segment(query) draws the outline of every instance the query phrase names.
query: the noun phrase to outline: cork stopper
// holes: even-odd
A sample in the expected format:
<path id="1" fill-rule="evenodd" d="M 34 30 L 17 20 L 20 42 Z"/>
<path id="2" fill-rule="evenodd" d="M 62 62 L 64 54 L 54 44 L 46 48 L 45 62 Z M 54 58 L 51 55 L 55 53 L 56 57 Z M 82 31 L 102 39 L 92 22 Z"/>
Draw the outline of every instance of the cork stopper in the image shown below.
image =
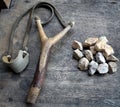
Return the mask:
<path id="1" fill-rule="evenodd" d="M 31 87 L 31 89 L 30 89 L 27 97 L 27 101 L 25 102 L 29 103 L 34 104 L 36 101 L 40 92 L 40 88 L 36 87 Z"/>

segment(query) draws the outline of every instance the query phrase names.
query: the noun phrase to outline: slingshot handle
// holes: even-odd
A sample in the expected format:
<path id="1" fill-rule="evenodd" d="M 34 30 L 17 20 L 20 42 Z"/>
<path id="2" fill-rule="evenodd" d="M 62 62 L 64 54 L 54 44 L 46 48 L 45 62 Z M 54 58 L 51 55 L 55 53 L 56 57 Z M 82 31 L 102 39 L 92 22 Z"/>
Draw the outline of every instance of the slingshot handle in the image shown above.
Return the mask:
<path id="1" fill-rule="evenodd" d="M 34 77 L 31 88 L 30 88 L 27 99 L 27 103 L 31 103 L 34 104 L 36 102 L 37 98 L 40 93 L 41 88 L 42 88 L 45 77 L 46 67 L 47 67 L 48 59 L 51 48 L 52 45 L 50 44 L 49 39 L 44 45 L 42 49 L 42 50 L 39 62 L 38 62 L 36 71 Z"/>
<path id="2" fill-rule="evenodd" d="M 30 90 L 28 94 L 27 101 L 27 103 L 35 103 L 42 87 L 45 77 L 46 68 L 47 68 L 48 59 L 50 52 L 52 46 L 66 34 L 71 28 L 74 24 L 75 23 L 71 23 L 66 27 L 59 33 L 55 36 L 51 38 L 48 38 L 45 33 L 41 24 L 41 22 L 39 18 L 37 16 L 36 21 L 37 25 L 41 40 L 42 44 L 42 49 L 40 59 L 37 66 L 36 72 L 34 76 L 34 77 Z"/>

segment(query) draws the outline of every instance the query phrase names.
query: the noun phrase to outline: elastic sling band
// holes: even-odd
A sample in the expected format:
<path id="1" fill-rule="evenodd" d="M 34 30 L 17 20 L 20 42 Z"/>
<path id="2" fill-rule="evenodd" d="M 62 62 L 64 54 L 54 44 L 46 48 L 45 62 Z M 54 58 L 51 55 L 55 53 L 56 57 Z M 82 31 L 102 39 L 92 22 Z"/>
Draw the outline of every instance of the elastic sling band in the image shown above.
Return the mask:
<path id="1" fill-rule="evenodd" d="M 28 20 L 26 29 L 23 39 L 23 44 L 22 49 L 27 51 L 27 44 L 28 40 L 31 27 L 33 18 L 34 18 L 34 13 L 35 9 L 40 8 L 45 8 L 51 11 L 51 15 L 48 19 L 47 21 L 43 22 L 42 21 L 42 25 L 44 25 L 48 23 L 53 19 L 53 18 L 55 14 L 58 19 L 60 23 L 63 27 L 66 27 L 67 24 L 65 22 L 62 18 L 57 9 L 55 8 L 57 7 L 55 7 L 51 4 L 47 2 L 39 2 L 25 12 L 19 17 L 17 19 L 13 25 L 10 35 L 9 43 L 8 48 L 7 54 L 11 57 L 12 57 L 12 50 L 13 40 L 15 33 L 16 29 L 18 26 L 23 17 L 27 15 L 29 12 L 30 14 L 29 13 L 29 18 Z"/>

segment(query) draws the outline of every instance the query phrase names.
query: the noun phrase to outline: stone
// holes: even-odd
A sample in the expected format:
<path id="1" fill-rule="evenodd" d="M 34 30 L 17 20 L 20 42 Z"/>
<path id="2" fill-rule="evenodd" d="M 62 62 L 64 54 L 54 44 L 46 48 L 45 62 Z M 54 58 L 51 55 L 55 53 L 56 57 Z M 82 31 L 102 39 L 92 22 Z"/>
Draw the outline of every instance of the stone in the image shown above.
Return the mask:
<path id="1" fill-rule="evenodd" d="M 89 64 L 89 72 L 88 70 L 89 75 L 94 75 L 98 67 L 98 63 L 94 61 L 91 61 Z"/>
<path id="2" fill-rule="evenodd" d="M 92 52 L 89 50 L 85 50 L 84 52 L 85 56 L 89 61 L 93 60 L 94 57 L 93 56 Z"/>
<path id="3" fill-rule="evenodd" d="M 96 55 L 96 61 L 99 63 L 105 63 L 106 61 L 102 53 L 100 52 L 99 51 Z"/>
<path id="4" fill-rule="evenodd" d="M 113 73 L 117 71 L 117 64 L 114 62 L 110 62 L 108 63 L 109 67 L 109 73 Z"/>
<path id="5" fill-rule="evenodd" d="M 107 42 L 100 40 L 102 41 L 98 41 L 95 45 L 95 50 L 98 51 L 104 51 L 106 43 Z"/>
<path id="6" fill-rule="evenodd" d="M 113 61 L 114 62 L 119 61 L 119 59 L 113 55 L 109 55 L 111 56 L 106 57 L 106 59 L 109 63 L 109 61 Z"/>
<path id="7" fill-rule="evenodd" d="M 94 56 L 96 53 L 95 46 L 90 46 L 90 50 Z"/>
<path id="8" fill-rule="evenodd" d="M 79 60 L 78 68 L 80 68 L 80 70 L 85 71 L 83 70 L 88 70 L 88 68 L 89 62 L 87 58 L 84 57 Z"/>
<path id="9" fill-rule="evenodd" d="M 106 44 L 108 42 L 108 38 L 107 40 L 106 36 L 102 36 L 98 38 L 100 39 L 97 41 L 104 41 Z"/>
<path id="10" fill-rule="evenodd" d="M 114 54 L 114 50 L 113 49 L 110 45 L 106 44 L 104 47 L 104 54 L 106 57 L 110 55 Z"/>
<path id="11" fill-rule="evenodd" d="M 84 43 L 83 43 L 85 48 L 86 47 L 89 46 L 87 47 L 94 45 L 98 40 L 98 38 L 96 37 L 92 37 L 87 39 L 86 39 Z"/>
<path id="12" fill-rule="evenodd" d="M 73 56 L 76 60 L 78 60 L 83 57 L 83 53 L 78 49 L 76 49 L 75 51 L 74 49 Z"/>
<path id="13" fill-rule="evenodd" d="M 97 71 L 101 74 L 105 74 L 108 73 L 108 64 L 106 63 L 102 63 L 104 64 L 99 64 L 98 69 L 97 67 Z"/>
<path id="14" fill-rule="evenodd" d="M 107 56 L 114 54 L 114 52 L 113 48 L 109 45 L 107 44 L 108 40 L 105 36 L 100 37 L 99 39 L 95 45 L 95 47 L 96 51 L 100 51 L 104 52 L 104 55 Z"/>
<path id="15" fill-rule="evenodd" d="M 75 49 L 83 50 L 83 48 L 82 43 L 75 40 L 74 40 L 72 44 L 72 48 Z"/>

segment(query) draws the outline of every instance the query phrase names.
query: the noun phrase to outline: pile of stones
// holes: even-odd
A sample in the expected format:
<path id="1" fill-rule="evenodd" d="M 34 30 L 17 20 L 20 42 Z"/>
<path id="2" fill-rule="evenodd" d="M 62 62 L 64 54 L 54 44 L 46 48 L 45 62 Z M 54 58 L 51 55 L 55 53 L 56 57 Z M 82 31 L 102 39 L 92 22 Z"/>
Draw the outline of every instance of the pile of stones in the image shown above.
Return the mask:
<path id="1" fill-rule="evenodd" d="M 78 68 L 82 71 L 88 71 L 89 76 L 90 75 L 94 75 L 97 71 L 100 74 L 113 73 L 117 71 L 117 63 L 115 62 L 119 61 L 118 58 L 117 58 L 113 55 L 114 53 L 114 51 L 112 47 L 108 44 L 108 39 L 104 36 L 102 36 L 98 38 L 96 37 L 92 37 L 87 39 L 82 43 L 76 40 L 74 40 L 72 44 L 72 48 L 74 49 L 73 54 L 73 58 L 74 58 L 79 61 L 78 66 Z"/>

